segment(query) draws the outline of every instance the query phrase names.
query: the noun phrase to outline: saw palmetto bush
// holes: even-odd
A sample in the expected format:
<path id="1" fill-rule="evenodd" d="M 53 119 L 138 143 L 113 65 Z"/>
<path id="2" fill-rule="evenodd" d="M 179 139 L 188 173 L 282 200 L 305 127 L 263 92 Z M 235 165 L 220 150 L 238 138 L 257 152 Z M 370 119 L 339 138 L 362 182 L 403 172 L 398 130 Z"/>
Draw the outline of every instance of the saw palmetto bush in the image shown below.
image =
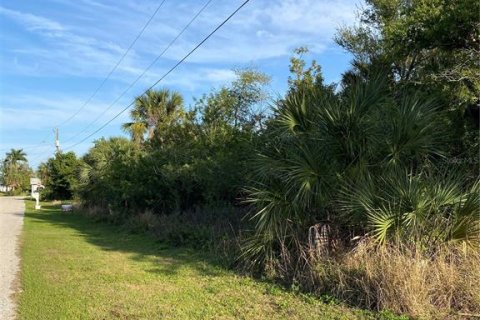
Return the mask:
<path id="1" fill-rule="evenodd" d="M 257 157 L 254 167 L 256 172 L 254 181 L 249 189 L 249 201 L 254 209 L 251 217 L 255 224 L 255 230 L 244 246 L 244 256 L 250 264 L 268 269 L 274 265 L 293 276 L 300 266 L 308 265 L 309 231 L 314 225 L 328 225 L 333 232 L 328 237 L 336 237 L 336 245 L 356 236 L 372 237 L 379 245 L 394 241 L 411 243 L 428 250 L 450 242 L 462 242 L 476 247 L 479 241 L 478 198 L 478 183 L 468 185 L 456 169 L 446 165 L 449 128 L 444 125 L 444 116 L 436 101 L 417 92 L 389 93 L 385 85 L 387 81 L 378 75 L 357 81 L 337 92 L 319 83 L 305 87 L 293 88 L 284 100 L 279 102 L 267 134 L 269 138 Z"/>
<path id="2" fill-rule="evenodd" d="M 478 246 L 480 231 L 479 216 L 480 190 L 478 182 L 468 186 L 464 185 L 464 178 L 460 173 L 450 171 L 446 168 L 441 172 L 435 172 L 426 169 L 416 174 L 403 168 L 396 168 L 382 172 L 382 176 L 368 175 L 359 183 L 351 183 L 342 191 L 339 201 L 339 207 L 343 212 L 347 220 L 360 222 L 365 221 L 365 227 L 376 242 L 382 244 L 388 241 L 399 241 L 403 243 L 410 243 L 425 251 L 434 251 L 443 245 L 458 242 L 473 248 Z"/>

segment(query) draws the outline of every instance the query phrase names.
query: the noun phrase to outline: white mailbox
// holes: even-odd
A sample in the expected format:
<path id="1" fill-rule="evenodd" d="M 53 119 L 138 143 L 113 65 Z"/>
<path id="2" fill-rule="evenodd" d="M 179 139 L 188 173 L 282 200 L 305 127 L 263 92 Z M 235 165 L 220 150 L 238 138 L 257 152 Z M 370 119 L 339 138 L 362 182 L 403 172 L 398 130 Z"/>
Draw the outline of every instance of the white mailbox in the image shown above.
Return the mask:
<path id="1" fill-rule="evenodd" d="M 40 196 L 40 190 L 44 188 L 45 187 L 41 184 L 41 180 L 38 178 L 30 178 L 31 191 L 31 195 L 36 201 L 35 209 L 40 209 L 41 207 L 39 202 Z"/>

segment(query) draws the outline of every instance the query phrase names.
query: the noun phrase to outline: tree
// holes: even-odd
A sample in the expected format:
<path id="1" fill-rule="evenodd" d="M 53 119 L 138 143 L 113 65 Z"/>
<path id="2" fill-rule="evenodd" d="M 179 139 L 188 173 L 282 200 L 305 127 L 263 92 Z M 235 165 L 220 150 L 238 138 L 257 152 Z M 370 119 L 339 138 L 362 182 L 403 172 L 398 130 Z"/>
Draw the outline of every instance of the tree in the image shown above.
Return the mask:
<path id="1" fill-rule="evenodd" d="M 47 164 L 42 162 L 38 167 L 37 171 L 37 175 L 45 186 L 49 178 L 49 170 Z"/>
<path id="2" fill-rule="evenodd" d="M 119 137 L 114 137 L 107 139 L 100 139 L 96 141 L 94 146 L 83 156 L 80 171 L 80 183 L 78 189 L 78 193 L 82 200 L 87 201 L 90 206 L 99 206 L 106 209 L 109 205 L 115 208 L 126 208 L 135 203 L 129 203 L 139 191 L 138 190 L 144 188 L 148 177 L 144 176 L 140 173 L 136 164 L 142 153 L 135 143 L 125 138 Z"/>
<path id="3" fill-rule="evenodd" d="M 166 89 L 160 90 L 149 90 L 141 96 L 135 98 L 135 103 L 131 113 L 132 122 L 123 124 L 123 129 L 130 133 L 133 141 L 138 144 L 143 143 L 146 133 L 148 139 L 152 140 L 157 132 L 158 133 L 164 128 L 181 117 L 183 110 L 183 97 L 177 92 Z"/>
<path id="4" fill-rule="evenodd" d="M 131 113 L 131 122 L 123 126 L 132 133 L 132 141 L 118 138 L 96 141 L 95 146 L 83 157 L 85 164 L 82 171 L 82 182 L 79 190 L 82 198 L 103 207 L 110 206 L 130 211 L 152 210 L 156 212 L 170 213 L 215 204 L 236 204 L 241 193 L 241 188 L 249 176 L 248 161 L 252 155 L 253 147 L 261 133 L 262 120 L 265 116 L 264 103 L 268 98 L 268 93 L 265 88 L 269 81 L 269 76 L 252 69 L 236 70 L 237 77 L 230 83 L 196 101 L 194 108 L 187 112 L 183 111 L 181 95 L 166 89 L 151 91 L 135 99 L 135 106 Z"/>
<path id="5" fill-rule="evenodd" d="M 236 79 L 230 84 L 201 97 L 196 102 L 195 106 L 197 111 L 201 113 L 201 120 L 206 126 L 219 127 L 227 127 L 244 131 L 254 131 L 262 128 L 263 122 L 266 116 L 265 103 L 270 97 L 267 88 L 270 82 L 270 77 L 266 74 L 252 68 L 235 70 Z"/>
<path id="6" fill-rule="evenodd" d="M 360 22 L 356 27 L 342 28 L 337 36 L 336 41 L 355 56 L 354 68 L 361 73 L 367 65 L 380 65 L 384 68 L 389 68 L 397 84 L 417 87 L 421 86 L 421 90 L 435 91 L 435 94 L 442 94 L 448 101 L 447 106 L 453 109 L 462 110 L 477 103 L 480 90 L 480 65 L 479 58 L 480 40 L 478 36 L 480 3 L 474 0 L 451 1 L 447 0 L 416 0 L 412 1 L 396 0 L 366 0 L 367 6 L 360 11 Z"/>
<path id="7" fill-rule="evenodd" d="M 236 80 L 232 82 L 231 86 L 229 89 L 229 95 L 233 100 L 233 109 L 234 127 L 239 127 L 242 123 L 245 130 L 245 126 L 249 126 L 253 128 L 259 127 L 261 128 L 265 110 L 261 109 L 263 103 L 268 100 L 269 96 L 265 88 L 269 84 L 271 80 L 269 76 L 257 70 L 251 68 L 249 69 L 241 69 L 235 70 Z"/>
<path id="8" fill-rule="evenodd" d="M 479 246 L 478 193 L 478 182 L 467 180 L 442 160 L 448 155 L 449 147 L 445 142 L 449 140 L 450 130 L 443 122 L 442 108 L 432 97 L 425 97 L 424 93 L 407 90 L 392 93 L 384 76 L 370 74 L 366 79 L 360 78 L 335 92 L 327 85 L 292 82 L 286 97 L 277 104 L 274 117 L 267 130 L 267 136 L 254 165 L 254 173 L 248 199 L 254 208 L 251 217 L 255 224 L 255 231 L 245 245 L 244 252 L 252 261 L 265 267 L 280 262 L 282 267 L 296 269 L 306 256 L 310 232 L 321 226 L 328 230 L 344 230 L 347 236 L 371 234 L 379 244 L 400 240 L 426 250 L 434 250 L 445 243 L 458 242 Z M 335 234 L 325 230 L 326 241 Z"/>
<path id="9" fill-rule="evenodd" d="M 469 172 L 469 178 L 473 179 L 478 176 L 478 165 L 473 165 L 478 162 L 480 106 L 480 41 L 478 32 L 480 25 L 478 14 L 480 10 L 480 2 L 473 0 L 450 1 L 446 0 L 366 0 L 366 6 L 359 11 L 360 20 L 357 25 L 340 29 L 336 38 L 337 43 L 354 55 L 352 69 L 344 74 L 343 85 L 348 86 L 359 79 L 365 80 L 369 74 L 381 70 L 388 75 L 385 79 L 394 95 L 409 89 L 417 93 L 422 92 L 427 96 L 434 96 L 437 102 L 442 108 L 435 112 L 442 112 L 444 125 L 449 127 L 452 133 L 450 141 L 446 141 L 449 145 L 449 158 L 464 164 L 462 169 Z"/>
<path id="10" fill-rule="evenodd" d="M 290 75 L 288 80 L 289 88 L 289 92 L 292 93 L 304 90 L 309 90 L 316 86 L 323 86 L 323 77 L 321 72 L 321 68 L 314 59 L 312 60 L 310 65 L 307 69 L 306 65 L 306 61 L 304 59 L 304 55 L 309 53 L 308 47 L 300 47 L 294 50 L 294 56 L 290 60 Z"/>
<path id="11" fill-rule="evenodd" d="M 28 190 L 29 186 L 29 179 L 31 174 L 31 170 L 28 166 L 26 154 L 22 149 L 11 149 L 11 151 L 6 153 L 6 156 L 3 165 L 3 178 L 5 185 L 12 188 L 12 190 L 23 191 Z"/>
<path id="12" fill-rule="evenodd" d="M 6 154 L 5 162 L 15 165 L 19 162 L 25 162 L 27 161 L 26 154 L 27 153 L 23 152 L 23 149 L 11 149 L 11 151 L 7 153 Z"/>
<path id="13" fill-rule="evenodd" d="M 54 158 L 50 158 L 46 163 L 46 169 L 42 169 L 42 173 L 48 177 L 47 181 L 44 182 L 45 188 L 43 192 L 44 196 L 48 199 L 65 200 L 72 199 L 73 195 L 77 188 L 79 179 L 79 172 L 82 162 L 76 156 L 74 152 L 63 153 L 61 152 L 57 152 Z"/>

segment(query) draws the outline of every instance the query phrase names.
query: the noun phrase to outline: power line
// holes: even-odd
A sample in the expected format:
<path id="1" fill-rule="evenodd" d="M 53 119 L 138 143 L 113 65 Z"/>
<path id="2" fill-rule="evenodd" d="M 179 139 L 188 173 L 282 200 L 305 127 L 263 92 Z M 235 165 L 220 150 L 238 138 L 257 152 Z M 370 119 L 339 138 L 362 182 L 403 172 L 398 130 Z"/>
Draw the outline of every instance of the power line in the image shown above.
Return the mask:
<path id="1" fill-rule="evenodd" d="M 146 29 L 158 12 L 165 2 L 167 0 L 162 0 L 156 9 L 147 21 L 143 27 L 137 35 L 133 41 L 114 66 L 93 93 L 79 109 L 71 116 L 65 120 L 61 123 L 56 126 L 61 127 L 71 120 L 81 112 L 96 95 L 101 89 L 104 85 L 109 79 L 113 73 L 118 67 L 135 44 L 142 35 Z"/>
<path id="2" fill-rule="evenodd" d="M 31 150 L 35 150 L 42 147 L 42 145 L 48 144 L 48 142 L 46 142 L 46 140 L 50 134 L 51 133 L 47 133 L 41 140 L 39 144 L 28 149 L 31 151 Z"/>
<path id="3" fill-rule="evenodd" d="M 31 151 L 39 149 L 46 146 L 49 142 L 46 141 L 46 138 L 51 134 L 49 133 L 43 138 L 41 140 L 38 144 L 31 145 L 24 147 L 21 148 L 22 150 Z M 2 153 L 10 150 L 12 148 L 5 148 L 1 149 L 0 153 Z"/>
<path id="4" fill-rule="evenodd" d="M 98 93 L 109 79 L 114 72 L 119 66 L 124 59 L 142 35 L 146 29 L 158 12 L 165 2 L 166 0 L 160 1 L 160 3 L 139 32 L 126 50 L 121 57 L 100 84 L 89 97 L 83 105 L 73 114 L 68 118 L 62 122 L 56 125 L 56 127 L 61 127 L 63 126 L 77 116 L 90 102 Z M 39 145 L 43 144 L 43 142 L 49 135 L 48 133 L 41 141 Z M 38 148 L 29 148 L 33 150 Z"/>
<path id="5" fill-rule="evenodd" d="M 29 162 L 29 163 L 33 163 L 45 158 L 45 157 L 49 157 L 46 155 L 51 153 L 49 152 L 54 152 L 55 150 L 54 146 L 52 145 L 48 145 L 43 147 L 46 149 L 42 150 L 44 151 L 33 153 L 38 155 L 32 157 Z M 46 148 L 51 148 L 47 150 Z"/>
<path id="6" fill-rule="evenodd" d="M 49 144 L 49 142 L 45 141 L 45 138 L 49 136 L 47 135 L 41 142 L 37 144 L 24 147 L 22 147 L 18 148 L 28 152 L 29 153 L 32 151 L 43 148 Z M 12 147 L 8 147 L 6 148 L 0 149 L 0 154 L 11 150 L 12 148 Z M 15 147 L 13 148 L 14 150 L 15 148 Z"/>
<path id="7" fill-rule="evenodd" d="M 180 37 L 190 26 L 198 17 L 208 6 L 213 0 L 208 0 L 198 12 L 194 16 L 184 27 L 177 35 L 164 49 L 150 64 L 120 95 L 99 115 L 83 129 L 75 135 L 78 136 L 85 132 L 89 128 L 95 123 L 109 110 L 138 82 L 158 61 L 165 53 Z M 65 140 L 64 143 L 72 140 L 74 137 Z"/>
<path id="8" fill-rule="evenodd" d="M 170 69 L 158 80 L 146 90 L 141 94 L 145 94 L 149 90 L 150 90 L 154 87 L 166 77 L 173 71 L 181 64 L 202 45 L 214 34 L 235 15 L 239 11 L 251 0 L 246 0 L 221 23 L 209 34 L 198 44 Z M 100 131 L 104 128 L 128 109 L 135 103 L 133 101 L 123 109 L 112 118 L 92 133 L 80 141 L 69 147 L 66 149 L 70 149 L 82 143 Z"/>

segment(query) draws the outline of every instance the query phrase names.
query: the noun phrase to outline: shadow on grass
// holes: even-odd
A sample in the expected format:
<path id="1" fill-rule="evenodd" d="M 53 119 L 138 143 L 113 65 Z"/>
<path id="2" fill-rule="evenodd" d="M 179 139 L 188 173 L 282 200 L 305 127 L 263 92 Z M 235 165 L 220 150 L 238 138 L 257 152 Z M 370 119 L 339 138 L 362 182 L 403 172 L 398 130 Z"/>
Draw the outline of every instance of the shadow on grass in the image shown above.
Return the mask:
<path id="1" fill-rule="evenodd" d="M 192 268 L 201 275 L 206 276 L 219 276 L 227 270 L 221 266 L 220 261 L 215 261 L 213 256 L 187 248 L 176 248 L 157 241 L 151 235 L 145 234 L 138 234 L 127 231 L 118 226 L 104 222 L 94 221 L 83 215 L 77 212 L 62 212 L 59 205 L 42 204 L 42 211 L 32 211 L 34 201 L 27 201 L 26 217 L 34 223 L 46 223 L 76 230 L 79 236 L 83 237 L 87 242 L 99 247 L 106 251 L 112 251 L 128 253 L 132 255 L 130 259 L 141 262 L 149 262 L 155 267 L 145 270 L 150 272 L 170 276 L 178 274 L 181 268 Z"/>
<path id="2" fill-rule="evenodd" d="M 26 218 L 33 223 L 47 224 L 77 230 L 76 236 L 82 237 L 88 242 L 106 251 L 122 252 L 130 254 L 130 260 L 148 263 L 145 271 L 169 277 L 179 275 L 181 269 L 186 268 L 193 270 L 201 276 L 214 277 L 225 275 L 229 271 L 223 263 L 207 252 L 181 247 L 173 247 L 155 240 L 153 236 L 146 234 L 131 233 L 120 226 L 100 221 L 95 221 L 77 212 L 62 212 L 59 205 L 42 204 L 41 212 L 32 210 L 34 202 L 27 200 Z M 290 291 L 288 287 L 268 280 L 255 278 L 258 282 L 268 285 L 266 293 L 275 295 L 276 290 Z M 341 301 L 327 295 L 318 299 L 325 303 L 338 305 L 343 304 L 350 307 L 358 308 L 358 306 L 351 304 L 347 301 Z M 383 317 L 380 313 L 377 319 L 397 319 L 388 313 Z M 304 295 L 305 301 L 311 301 L 313 295 Z"/>

